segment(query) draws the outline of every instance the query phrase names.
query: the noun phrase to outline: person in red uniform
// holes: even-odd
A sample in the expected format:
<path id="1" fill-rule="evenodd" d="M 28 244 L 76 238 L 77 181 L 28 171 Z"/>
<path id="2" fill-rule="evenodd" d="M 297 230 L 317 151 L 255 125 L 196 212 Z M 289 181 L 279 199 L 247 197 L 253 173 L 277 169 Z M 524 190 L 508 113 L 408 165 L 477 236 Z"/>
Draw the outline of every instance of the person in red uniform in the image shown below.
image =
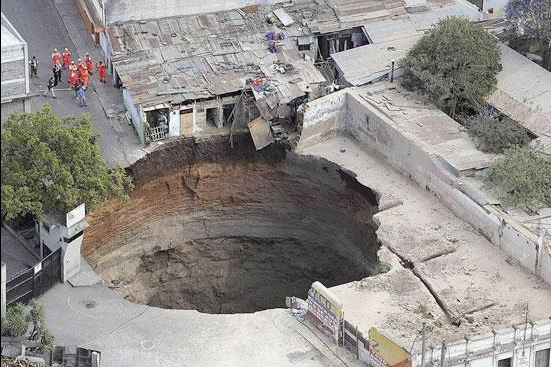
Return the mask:
<path id="1" fill-rule="evenodd" d="M 61 54 L 59 53 L 57 48 L 54 48 L 54 52 L 52 54 L 52 60 L 54 65 L 58 63 L 60 63 L 61 59 Z"/>
<path id="2" fill-rule="evenodd" d="M 92 75 L 93 71 L 93 61 L 90 55 L 87 52 L 85 59 L 85 64 L 89 75 Z"/>
<path id="3" fill-rule="evenodd" d="M 88 88 L 89 80 L 89 75 L 87 70 L 86 67 L 85 67 L 82 74 L 80 76 L 80 81 L 84 88 Z"/>
<path id="4" fill-rule="evenodd" d="M 71 80 L 71 76 L 74 71 L 74 77 L 76 78 L 78 77 L 77 72 L 77 65 L 76 65 L 74 60 L 73 60 L 68 67 L 69 71 L 69 82 L 72 86 Z"/>
<path id="5" fill-rule="evenodd" d="M 82 84 L 83 75 L 86 74 L 87 74 L 86 67 L 84 63 L 81 59 L 78 59 L 77 72 L 78 78 L 81 84 Z"/>
<path id="6" fill-rule="evenodd" d="M 96 64 L 96 68 L 98 69 L 99 78 L 100 82 L 106 83 L 106 67 L 101 60 Z"/>
<path id="7" fill-rule="evenodd" d="M 77 71 L 72 69 L 69 69 L 69 82 L 71 89 L 73 89 L 74 90 L 78 82 L 78 78 Z"/>
<path id="8" fill-rule="evenodd" d="M 66 47 L 62 55 L 63 57 L 63 68 L 64 70 L 68 69 L 71 64 L 71 53 L 68 49 Z"/>

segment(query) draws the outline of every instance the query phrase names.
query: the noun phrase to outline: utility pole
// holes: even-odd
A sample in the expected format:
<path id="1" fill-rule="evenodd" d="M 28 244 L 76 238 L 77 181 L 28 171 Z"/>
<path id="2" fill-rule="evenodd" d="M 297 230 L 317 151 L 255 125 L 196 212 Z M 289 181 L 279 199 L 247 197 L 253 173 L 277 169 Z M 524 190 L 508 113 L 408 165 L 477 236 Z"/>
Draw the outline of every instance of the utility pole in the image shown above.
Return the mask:
<path id="1" fill-rule="evenodd" d="M 422 349 L 421 354 L 422 352 L 421 361 L 421 367 L 424 367 L 425 365 L 425 361 L 426 343 L 426 322 L 423 322 L 421 334 L 422 334 Z"/>

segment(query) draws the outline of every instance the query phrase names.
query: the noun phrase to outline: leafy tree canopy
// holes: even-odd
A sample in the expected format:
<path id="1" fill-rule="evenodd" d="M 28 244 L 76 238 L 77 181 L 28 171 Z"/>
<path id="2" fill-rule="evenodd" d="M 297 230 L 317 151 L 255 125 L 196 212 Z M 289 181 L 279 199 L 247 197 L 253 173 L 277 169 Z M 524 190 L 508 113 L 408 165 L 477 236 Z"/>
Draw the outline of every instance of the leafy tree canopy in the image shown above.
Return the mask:
<path id="1" fill-rule="evenodd" d="M 501 57 L 496 40 L 479 25 L 471 22 L 465 18 L 449 17 L 440 21 L 422 37 L 402 62 L 404 73 L 402 82 L 406 88 L 420 91 L 428 96 L 436 105 L 453 118 L 459 113 L 470 113 L 482 110 L 485 104 L 485 99 L 493 90 L 497 83 L 496 75 L 501 69 Z"/>
<path id="2" fill-rule="evenodd" d="M 71 116 L 62 120 L 54 115 L 48 106 L 44 106 L 42 110 L 35 113 L 12 114 L 5 123 L 1 136 L 1 205 L 2 217 L 9 221 L 31 214 L 38 219 L 43 219 L 46 215 L 58 212 L 64 213 L 85 202 L 88 207 L 92 209 L 107 198 L 114 197 L 124 200 L 128 198 L 125 191 L 133 188 L 131 180 L 122 168 L 110 169 L 102 159 L 99 147 L 97 143 L 98 137 L 93 128 L 90 115 L 86 114 L 79 117 Z"/>
<path id="3" fill-rule="evenodd" d="M 507 204 L 515 206 L 524 206 L 530 209 L 551 204 L 551 161 L 542 154 L 537 151 L 526 147 L 512 146 L 505 150 L 503 156 L 499 157 L 490 167 L 490 173 L 485 183 Z"/>
<path id="4" fill-rule="evenodd" d="M 518 31 L 527 37 L 547 42 L 551 42 L 551 0 L 510 0 L 506 7 L 506 15 L 507 19 L 516 25 Z"/>
<path id="5" fill-rule="evenodd" d="M 510 0 L 506 7 L 506 17 L 515 27 L 517 33 L 533 41 L 538 45 L 544 48 L 543 61 L 543 65 L 547 70 L 551 70 L 551 0 Z"/>

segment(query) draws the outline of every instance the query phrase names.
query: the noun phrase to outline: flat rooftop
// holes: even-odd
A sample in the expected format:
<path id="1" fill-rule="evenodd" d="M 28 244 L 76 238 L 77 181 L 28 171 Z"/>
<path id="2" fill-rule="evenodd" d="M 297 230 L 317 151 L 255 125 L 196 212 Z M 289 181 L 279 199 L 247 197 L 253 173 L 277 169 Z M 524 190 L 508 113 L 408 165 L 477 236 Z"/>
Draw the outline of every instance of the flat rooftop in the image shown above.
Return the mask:
<path id="1" fill-rule="evenodd" d="M 374 108 L 381 112 L 389 118 L 389 123 L 409 138 L 413 139 L 419 145 L 439 155 L 452 165 L 456 174 L 475 169 L 485 168 L 495 158 L 494 154 L 485 153 L 477 149 L 466 131 L 466 129 L 435 106 L 417 94 L 404 89 L 397 83 L 381 82 L 356 89 L 353 93 L 369 108 Z"/>

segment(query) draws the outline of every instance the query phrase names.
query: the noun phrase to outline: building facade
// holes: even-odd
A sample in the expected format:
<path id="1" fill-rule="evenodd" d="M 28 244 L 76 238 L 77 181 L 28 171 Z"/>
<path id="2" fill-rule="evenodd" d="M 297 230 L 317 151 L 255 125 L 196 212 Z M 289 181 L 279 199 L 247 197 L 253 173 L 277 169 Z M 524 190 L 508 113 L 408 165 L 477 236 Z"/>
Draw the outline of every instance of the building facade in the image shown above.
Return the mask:
<path id="1" fill-rule="evenodd" d="M 1 117 L 2 121 L 6 118 L 13 112 L 23 112 L 27 111 L 26 102 L 30 90 L 29 81 L 28 54 L 28 46 L 26 42 L 8 20 L 2 12 L 1 19 L 1 111 Z"/>

